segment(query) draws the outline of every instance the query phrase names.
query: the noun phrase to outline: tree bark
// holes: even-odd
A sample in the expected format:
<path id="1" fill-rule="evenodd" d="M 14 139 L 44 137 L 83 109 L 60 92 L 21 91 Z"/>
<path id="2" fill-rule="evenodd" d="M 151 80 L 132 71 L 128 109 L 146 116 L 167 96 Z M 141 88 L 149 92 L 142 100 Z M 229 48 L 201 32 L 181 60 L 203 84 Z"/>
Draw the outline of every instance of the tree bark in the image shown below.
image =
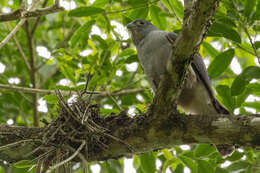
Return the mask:
<path id="1" fill-rule="evenodd" d="M 87 161 L 94 161 L 103 160 L 147 152 L 157 150 L 163 148 L 172 148 L 174 145 L 187 144 L 206 143 L 211 144 L 230 144 L 245 147 L 260 148 L 260 115 L 239 115 L 233 116 L 229 119 L 224 115 L 194 115 L 172 114 L 165 118 L 163 115 L 152 115 L 152 112 L 142 115 L 137 115 L 133 118 L 129 117 L 123 112 L 118 115 L 112 115 L 104 119 L 100 119 L 96 122 L 103 126 L 109 134 L 116 138 L 112 138 L 106 135 L 100 136 L 100 140 L 106 147 L 103 148 L 99 143 L 88 143 L 88 151 L 81 151 Z M 9 162 L 15 162 L 21 160 L 28 160 L 33 159 L 47 152 L 46 149 L 51 146 L 44 146 L 43 132 L 50 127 L 40 128 L 34 128 L 18 127 L 2 125 L 0 128 L 1 141 L 0 139 L 0 159 Z M 39 147 L 42 146 L 40 150 L 30 156 L 27 155 Z M 79 146 L 75 143 L 70 145 L 76 149 Z M 61 138 L 58 134 L 54 138 Z"/>

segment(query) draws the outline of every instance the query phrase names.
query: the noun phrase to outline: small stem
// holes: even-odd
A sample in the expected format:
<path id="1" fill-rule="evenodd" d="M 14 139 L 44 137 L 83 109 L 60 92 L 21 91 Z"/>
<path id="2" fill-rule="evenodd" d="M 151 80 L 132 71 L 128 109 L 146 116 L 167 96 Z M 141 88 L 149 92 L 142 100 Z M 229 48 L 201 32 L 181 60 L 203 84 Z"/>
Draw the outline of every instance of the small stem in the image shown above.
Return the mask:
<path id="1" fill-rule="evenodd" d="M 29 28 L 29 24 L 28 20 L 26 20 L 25 25 L 25 29 L 27 37 L 28 46 L 29 50 L 30 60 L 31 71 L 30 71 L 32 87 L 36 89 L 38 88 L 37 73 L 35 65 L 36 64 L 36 60 L 34 52 L 35 51 L 35 47 L 33 41 L 33 34 L 32 36 Z M 33 118 L 34 122 L 33 123 L 35 127 L 39 127 L 39 122 L 40 122 L 39 118 L 38 107 L 38 101 L 39 95 L 40 94 L 37 93 L 33 94 L 33 104 L 34 120 Z"/>
<path id="2" fill-rule="evenodd" d="M 252 47 L 254 51 L 254 55 L 257 57 L 259 65 L 260 65 L 260 57 L 257 52 L 257 50 L 253 41 L 249 33 L 248 29 L 244 26 L 243 27 L 243 28 L 247 36 L 248 37 Z"/>

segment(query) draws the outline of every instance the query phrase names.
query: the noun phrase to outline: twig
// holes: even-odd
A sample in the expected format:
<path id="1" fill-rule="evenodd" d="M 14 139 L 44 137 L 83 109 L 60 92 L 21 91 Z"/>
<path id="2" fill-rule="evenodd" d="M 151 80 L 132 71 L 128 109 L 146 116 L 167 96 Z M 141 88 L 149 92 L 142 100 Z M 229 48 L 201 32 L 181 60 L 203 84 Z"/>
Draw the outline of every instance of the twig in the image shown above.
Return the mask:
<path id="1" fill-rule="evenodd" d="M 0 50 L 8 41 L 18 30 L 21 26 L 25 23 L 26 19 L 21 19 L 19 22 L 11 32 L 1 41 L 0 46 Z M 28 10 L 29 11 L 37 4 L 35 3 L 39 0 L 34 0 Z M 22 12 L 22 16 L 24 15 Z"/>
<path id="2" fill-rule="evenodd" d="M 154 1 L 145 3 L 139 6 L 135 7 L 127 8 L 122 10 L 118 10 L 105 12 L 105 14 L 109 14 L 118 13 L 124 12 L 134 9 L 146 7 L 151 4 L 153 4 L 160 1 L 161 0 L 156 0 Z"/>
<path id="3" fill-rule="evenodd" d="M 38 88 L 38 81 L 36 67 L 36 58 L 34 52 L 35 48 L 33 40 L 33 34 L 32 36 L 29 27 L 29 23 L 27 19 L 25 22 L 25 28 L 27 39 L 29 51 L 30 61 L 30 65 L 31 69 L 30 74 L 31 79 L 32 87 L 36 89 Z M 35 127 L 38 127 L 40 122 L 39 119 L 38 104 L 38 100 L 39 96 L 38 93 L 34 93 L 33 96 L 33 123 Z"/>
<path id="4" fill-rule="evenodd" d="M 86 169 L 87 168 L 88 170 L 88 162 L 85 158 L 84 155 L 79 152 L 78 155 L 79 157 L 82 161 Z M 66 148 L 67 148 L 73 152 L 76 152 L 75 149 L 69 146 L 66 146 Z M 83 142 L 83 141 L 82 140 L 82 142 Z"/>
<path id="5" fill-rule="evenodd" d="M 20 21 L 10 33 L 1 41 L 0 46 L 0 50 L 8 41 L 18 30 L 24 23 L 25 21 L 25 19 L 21 19 Z"/>
<path id="6" fill-rule="evenodd" d="M 15 34 L 14 33 L 13 38 L 18 49 L 21 54 L 24 61 L 28 70 L 31 71 L 31 68 L 26 56 L 18 40 L 17 39 Z M 11 30 L 10 26 L 11 25 L 7 24 L 8 29 Z"/>
<path id="7" fill-rule="evenodd" d="M 256 55 L 252 52 L 246 49 L 240 45 L 236 43 L 234 44 L 240 49 L 254 56 Z"/>
<path id="8" fill-rule="evenodd" d="M 254 43 L 253 42 L 253 41 L 249 33 L 247 28 L 244 26 L 243 27 L 243 28 L 247 36 L 248 37 L 252 47 L 254 51 L 254 53 L 258 60 L 259 66 L 260 64 L 260 57 L 257 52 L 257 50 Z"/>
<path id="9" fill-rule="evenodd" d="M 181 25 L 182 23 L 181 19 L 177 16 L 177 15 L 175 11 L 173 6 L 169 0 L 167 0 L 167 1 L 170 6 L 172 10 L 173 14 L 179 22 Z"/>
<path id="10" fill-rule="evenodd" d="M 20 19 L 25 19 L 26 21 L 26 18 L 37 17 L 46 15 L 66 10 L 62 7 L 58 7 L 60 6 L 53 5 L 53 6 L 45 8 L 42 8 L 36 9 L 32 11 L 28 10 L 29 11 L 22 10 L 24 9 L 19 9 L 13 12 L 12 12 L 5 14 L 1 14 L 0 17 L 0 22 L 10 21 Z"/>
<path id="11" fill-rule="evenodd" d="M 41 142 L 43 142 L 41 140 L 33 139 L 26 139 L 28 140 L 23 140 L 9 144 L 2 146 L 0 146 L 0 151 L 5 150 L 7 148 L 13 147 L 19 145 L 23 143 L 30 142 L 38 142 L 36 141 Z"/>
<path id="12" fill-rule="evenodd" d="M 43 163 L 43 159 L 39 159 L 37 163 L 36 173 L 41 173 L 41 168 Z"/>
<path id="13" fill-rule="evenodd" d="M 49 170 L 53 170 L 61 166 L 70 161 L 77 156 L 82 149 L 86 143 L 85 141 L 82 141 L 82 143 L 78 149 L 68 158 L 59 163 L 55 165 L 50 167 Z"/>
<path id="14" fill-rule="evenodd" d="M 111 96 L 110 92 L 108 95 L 110 98 L 114 103 L 119 110 L 122 111 L 122 108 L 121 107 L 117 102 L 113 96 Z"/>
<path id="15" fill-rule="evenodd" d="M 138 88 L 134 89 L 130 89 L 115 91 L 111 92 L 105 91 L 99 91 L 101 92 L 95 91 L 96 92 L 89 91 L 85 92 L 88 94 L 92 94 L 96 95 L 93 97 L 108 97 L 109 95 L 113 96 L 117 96 L 131 94 L 139 93 L 145 91 L 145 89 L 141 88 Z M 0 88 L 8 90 L 19 91 L 19 92 L 32 93 L 37 93 L 46 95 L 51 94 L 55 94 L 55 91 L 53 90 L 38 89 L 32 88 L 21 87 L 10 85 L 0 84 Z M 71 92 L 74 93 L 73 91 L 65 91 L 61 92 L 63 95 L 67 95 L 71 93 Z"/>
<path id="16" fill-rule="evenodd" d="M 40 16 L 36 18 L 34 25 L 31 31 L 31 35 L 34 35 L 34 31 L 35 32 L 40 20 Z M 42 9 L 43 8 L 47 5 L 48 0 L 45 0 L 42 5 Z"/>

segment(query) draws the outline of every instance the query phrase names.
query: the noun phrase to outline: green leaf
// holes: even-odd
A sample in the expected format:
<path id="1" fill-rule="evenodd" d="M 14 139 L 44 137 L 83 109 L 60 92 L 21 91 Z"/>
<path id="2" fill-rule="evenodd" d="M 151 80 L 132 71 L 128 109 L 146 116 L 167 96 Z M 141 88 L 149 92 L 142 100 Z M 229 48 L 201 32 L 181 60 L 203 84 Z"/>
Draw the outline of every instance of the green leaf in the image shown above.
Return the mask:
<path id="1" fill-rule="evenodd" d="M 104 9 L 95 7 L 78 7 L 78 8 L 71 10 L 68 14 L 69 16 L 78 17 L 83 17 L 83 16 L 85 17 L 98 14 L 105 12 Z"/>
<path id="2" fill-rule="evenodd" d="M 121 164 L 119 160 L 109 159 L 111 160 L 104 161 L 101 165 L 101 171 L 99 172 L 106 173 L 119 173 L 123 172 L 123 167 L 122 162 Z"/>
<path id="3" fill-rule="evenodd" d="M 229 86 L 225 85 L 218 85 L 216 88 L 217 92 L 221 97 L 223 101 L 223 103 L 229 110 L 229 111 L 233 112 L 233 111 L 235 108 L 236 102 L 235 97 L 234 99 L 231 95 L 231 88 L 230 90 Z"/>
<path id="4" fill-rule="evenodd" d="M 251 83 L 247 85 L 247 87 L 250 91 L 252 95 L 253 94 L 257 96 L 260 96 L 260 84 L 258 83 Z"/>
<path id="5" fill-rule="evenodd" d="M 217 167 L 215 173 L 230 173 L 228 171 L 222 168 Z"/>
<path id="6" fill-rule="evenodd" d="M 92 20 L 90 21 L 89 21 L 84 24 L 76 30 L 76 31 L 72 36 L 70 40 L 71 46 L 74 47 L 75 47 L 78 42 L 82 37 L 82 36 L 87 34 L 87 39 L 88 37 L 88 36 L 91 30 L 92 26 L 95 22 L 96 21 Z M 87 41 L 86 39 L 85 41 Z"/>
<path id="7" fill-rule="evenodd" d="M 233 162 L 240 159 L 244 156 L 244 154 L 240 152 L 239 153 L 236 149 L 233 154 L 226 159 Z"/>
<path id="8" fill-rule="evenodd" d="M 149 11 L 149 8 L 145 7 L 146 8 L 139 8 L 132 10 L 129 16 L 129 18 L 133 19 L 131 20 L 140 19 L 146 19 L 147 16 Z"/>
<path id="9" fill-rule="evenodd" d="M 198 173 L 214 173 L 214 169 L 210 163 L 205 160 L 199 160 L 197 161 L 198 165 Z"/>
<path id="10" fill-rule="evenodd" d="M 161 16 L 160 13 L 161 15 L 162 11 L 161 8 L 160 8 L 156 6 L 152 5 L 151 7 L 150 5 L 150 14 L 153 24 L 158 28 L 162 30 L 164 30 L 166 28 L 167 24 L 166 18 Z"/>
<path id="11" fill-rule="evenodd" d="M 176 13 L 179 17 L 179 18 L 183 19 L 184 15 L 184 8 L 182 4 L 179 0 L 170 0 L 171 3 Z"/>
<path id="12" fill-rule="evenodd" d="M 171 166 L 171 170 L 175 171 L 174 170 L 176 169 L 180 162 L 176 157 L 175 157 L 171 159 L 166 161 L 163 165 L 163 172 L 165 173 L 166 169 L 170 166 Z"/>
<path id="13" fill-rule="evenodd" d="M 118 57 L 123 57 L 132 55 L 136 53 L 134 49 L 129 48 L 127 49 L 126 49 L 119 54 Z"/>
<path id="14" fill-rule="evenodd" d="M 256 49 L 259 49 L 260 47 L 260 41 L 255 41 L 254 46 L 255 44 Z"/>
<path id="15" fill-rule="evenodd" d="M 209 76 L 210 74 L 211 79 L 219 77 L 228 67 L 232 60 L 234 56 L 234 50 L 232 49 L 230 49 L 220 54 L 216 57 L 214 59 L 211 63 L 208 68 Z"/>
<path id="16" fill-rule="evenodd" d="M 147 3 L 149 1 L 147 0 L 128 0 L 128 2 L 127 0 L 128 4 L 134 7 L 141 6 Z"/>
<path id="17" fill-rule="evenodd" d="M 195 156 L 198 157 L 208 156 L 210 154 L 214 152 L 216 152 L 216 148 L 213 146 L 209 144 L 201 144 L 197 145 L 197 146 L 194 152 Z"/>
<path id="18" fill-rule="evenodd" d="M 244 11 L 244 16 L 246 16 L 249 20 L 252 16 L 253 13 L 254 15 L 254 8 L 256 4 L 256 0 L 246 0 L 246 3 Z"/>
<path id="19" fill-rule="evenodd" d="M 56 88 L 62 90 L 66 91 L 70 91 L 72 89 L 68 86 L 58 85 L 56 85 Z"/>
<path id="20" fill-rule="evenodd" d="M 255 13 L 254 12 L 253 20 L 260 20 L 260 1 L 258 1 L 258 2 Z"/>
<path id="21" fill-rule="evenodd" d="M 13 164 L 14 167 L 19 168 L 28 168 L 33 166 L 34 165 L 36 164 L 34 163 L 29 160 L 22 160 L 20 161 L 19 161 Z"/>
<path id="22" fill-rule="evenodd" d="M 235 172 L 240 171 L 238 172 L 245 170 L 246 170 L 249 165 L 249 163 L 245 161 L 240 161 L 233 163 L 225 169 L 229 172 Z"/>
<path id="23" fill-rule="evenodd" d="M 257 113 L 260 109 L 260 105 L 259 101 L 255 102 L 246 102 L 242 104 L 242 105 L 246 107 L 250 107 L 256 109 L 257 111 Z"/>
<path id="24" fill-rule="evenodd" d="M 126 64 L 129 64 L 134 62 L 138 62 L 138 58 L 137 55 L 131 55 L 133 56 L 129 56 L 125 61 Z"/>
<path id="25" fill-rule="evenodd" d="M 241 43 L 241 38 L 239 34 L 236 30 L 233 29 L 229 26 L 228 25 L 216 22 L 210 27 L 209 33 L 208 31 L 208 36 L 223 37 L 224 37 L 231 40 L 236 42 Z"/>
<path id="26" fill-rule="evenodd" d="M 175 172 L 173 173 L 184 173 L 184 168 L 183 164 L 179 164 L 175 170 Z M 192 171 L 192 173 L 193 173 L 193 172 Z"/>
<path id="27" fill-rule="evenodd" d="M 57 104 L 58 103 L 58 99 L 56 95 L 54 94 L 49 94 L 51 95 L 46 95 L 42 98 L 45 100 L 50 104 Z"/>
<path id="28" fill-rule="evenodd" d="M 179 156 L 178 156 L 181 161 L 188 167 L 190 168 L 192 173 L 196 173 L 197 171 L 197 166 L 196 162 L 191 159 L 191 158 L 181 155 Z"/>
<path id="29" fill-rule="evenodd" d="M 249 83 L 252 79 L 259 79 L 260 77 L 260 67 L 252 66 L 250 66 L 245 69 L 244 69 L 242 73 L 236 77 L 232 84 L 231 89 L 231 94 L 232 96 L 236 96 L 242 93 L 245 89 L 245 88 Z"/>
<path id="30" fill-rule="evenodd" d="M 62 65 L 59 66 L 60 70 L 65 77 L 75 84 L 76 82 L 74 70 L 66 64 Z"/>
<path id="31" fill-rule="evenodd" d="M 109 4 L 110 0 L 95 0 L 93 4 L 92 5 L 92 6 L 97 7 L 103 7 L 107 4 Z"/>
<path id="32" fill-rule="evenodd" d="M 149 152 L 149 153 L 142 154 L 140 157 L 141 165 L 142 170 L 146 173 L 154 173 L 156 172 L 155 159 L 155 155 L 154 157 L 153 153 Z"/>
<path id="33" fill-rule="evenodd" d="M 212 57 L 216 57 L 219 53 L 213 46 L 210 46 L 212 45 L 206 42 L 202 42 L 204 43 L 202 44 L 205 51 Z"/>

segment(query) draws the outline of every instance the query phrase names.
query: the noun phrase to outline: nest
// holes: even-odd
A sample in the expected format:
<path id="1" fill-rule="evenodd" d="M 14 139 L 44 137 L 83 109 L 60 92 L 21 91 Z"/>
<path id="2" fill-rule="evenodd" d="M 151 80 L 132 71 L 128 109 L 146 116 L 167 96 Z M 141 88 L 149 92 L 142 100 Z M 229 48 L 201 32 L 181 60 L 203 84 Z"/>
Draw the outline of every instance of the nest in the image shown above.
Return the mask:
<path id="1" fill-rule="evenodd" d="M 44 149 L 46 152 L 38 157 L 37 160 L 39 160 L 38 164 L 39 170 L 43 165 L 43 172 L 49 169 L 56 169 L 61 166 L 63 166 L 70 161 L 81 161 L 85 164 L 87 164 L 88 156 L 94 155 L 96 153 L 101 152 L 108 149 L 108 144 L 113 140 L 124 142 L 117 138 L 111 135 L 109 131 L 106 127 L 105 119 L 99 116 L 99 106 L 96 104 L 90 104 L 90 99 L 84 101 L 80 95 L 78 101 L 68 104 L 67 102 L 59 91 L 55 92 L 58 96 L 60 109 L 58 118 L 46 126 L 43 131 L 42 134 L 43 145 L 37 149 Z"/>

